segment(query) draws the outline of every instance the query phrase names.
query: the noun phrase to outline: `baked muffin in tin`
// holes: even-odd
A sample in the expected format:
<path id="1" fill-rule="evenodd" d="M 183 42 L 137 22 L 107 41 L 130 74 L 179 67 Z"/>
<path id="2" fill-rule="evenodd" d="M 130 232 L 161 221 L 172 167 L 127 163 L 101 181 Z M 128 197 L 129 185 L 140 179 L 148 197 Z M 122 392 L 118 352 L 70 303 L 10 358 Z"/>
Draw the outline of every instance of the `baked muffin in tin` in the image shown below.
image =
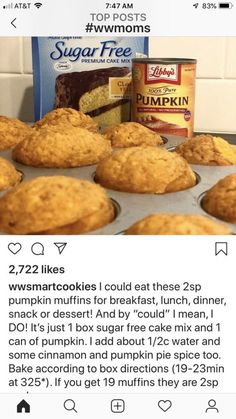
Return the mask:
<path id="1" fill-rule="evenodd" d="M 0 151 L 6 150 L 13 147 L 21 141 L 29 134 L 31 133 L 32 129 L 32 128 L 23 122 L 18 119 L 6 117 L 7 116 L 0 116 Z"/>
<path id="2" fill-rule="evenodd" d="M 32 134 L 28 136 L 13 149 L 12 156 L 14 160 L 28 166 L 50 168 L 64 168 L 77 167 L 94 164 L 111 154 L 112 150 L 110 142 L 105 139 L 101 134 L 92 132 L 83 128 L 67 127 L 61 128 L 54 126 L 46 126 L 38 130 L 32 130 Z"/>
<path id="3" fill-rule="evenodd" d="M 215 217 L 220 219 L 231 223 L 236 224 L 236 173 L 227 176 L 221 180 L 209 190 L 207 192 L 203 198 L 202 202 L 202 206 L 205 211 Z"/>
<path id="4" fill-rule="evenodd" d="M 195 185 L 197 181 L 196 176 L 189 165 L 186 160 L 177 154 L 158 147 L 131 147 L 129 148 L 120 150 L 115 152 L 110 156 L 102 161 L 97 166 L 95 178 L 100 184 L 107 188 L 126 192 L 164 194 L 164 193 L 180 191 L 191 187 Z"/>
<path id="5" fill-rule="evenodd" d="M 99 127 L 97 123 L 89 116 L 80 111 L 70 108 L 59 108 L 51 111 L 44 115 L 44 117 L 35 123 L 34 126 L 35 129 L 39 129 L 45 126 L 59 126 L 64 127 L 67 125 L 75 127 L 79 127 L 87 129 L 93 132 L 97 132 Z"/>
<path id="6" fill-rule="evenodd" d="M 0 231 L 11 234 L 79 234 L 94 230 L 111 222 L 114 217 L 114 209 L 111 201 L 103 188 L 88 181 L 62 176 L 51 176 L 47 177 L 38 177 L 28 181 L 23 182 L 0 198 Z"/>
<path id="7" fill-rule="evenodd" d="M 160 135 L 139 123 L 135 122 L 124 122 L 117 125 L 108 128 L 104 131 L 104 135 L 111 143 L 113 147 L 118 148 L 123 148 L 135 146 L 155 146 L 162 145 L 163 141 Z"/>
<path id="8" fill-rule="evenodd" d="M 17 171 L 12 163 L 5 159 L 1 157 L 0 158 L 0 191 L 3 191 L 7 189 L 11 188 L 15 186 L 20 182 L 22 178 L 22 174 L 18 171 Z"/>
<path id="9" fill-rule="evenodd" d="M 125 233 L 127 235 L 226 235 L 230 234 L 230 229 L 226 226 L 222 224 L 216 222 L 212 220 L 207 217 L 200 215 L 187 215 L 171 213 L 156 213 L 148 216 L 137 222 L 128 228 Z"/>
<path id="10" fill-rule="evenodd" d="M 220 137 L 215 137 L 211 135 L 207 134 L 202 134 L 194 137 L 190 139 L 176 147 L 175 151 L 187 160 L 191 164 L 217 166 L 232 165 L 236 165 L 236 148 L 229 144 L 227 141 Z"/>

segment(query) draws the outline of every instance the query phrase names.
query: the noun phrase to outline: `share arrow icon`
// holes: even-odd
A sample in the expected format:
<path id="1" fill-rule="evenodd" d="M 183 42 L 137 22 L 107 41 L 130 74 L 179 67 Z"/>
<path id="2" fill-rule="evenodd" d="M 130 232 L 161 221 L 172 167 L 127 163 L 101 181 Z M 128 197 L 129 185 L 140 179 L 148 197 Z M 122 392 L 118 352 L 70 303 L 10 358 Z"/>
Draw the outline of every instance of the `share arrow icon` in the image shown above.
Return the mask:
<path id="1" fill-rule="evenodd" d="M 59 254 L 63 254 L 62 253 L 64 250 L 67 244 L 66 242 L 54 242 L 54 245 L 58 248 Z"/>

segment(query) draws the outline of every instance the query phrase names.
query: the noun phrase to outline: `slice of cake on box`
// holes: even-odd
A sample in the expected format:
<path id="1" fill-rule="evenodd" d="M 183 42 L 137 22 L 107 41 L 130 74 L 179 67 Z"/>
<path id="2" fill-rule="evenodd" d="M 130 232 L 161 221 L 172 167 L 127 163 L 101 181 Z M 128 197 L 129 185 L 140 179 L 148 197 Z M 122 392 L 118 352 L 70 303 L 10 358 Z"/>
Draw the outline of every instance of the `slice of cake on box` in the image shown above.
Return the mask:
<path id="1" fill-rule="evenodd" d="M 56 79 L 55 89 L 56 93 L 55 104 L 55 108 L 66 107 L 77 109 L 94 118 L 99 125 L 109 125 L 118 123 L 121 121 L 128 121 L 130 116 L 130 102 L 125 93 L 124 86 L 128 88 L 131 79 L 128 78 L 129 71 L 129 67 L 111 67 L 79 72 L 66 73 L 59 75 Z M 111 80 L 115 81 L 111 87 Z M 116 86 L 119 91 L 115 91 Z M 121 97 L 124 93 L 124 98 Z"/>

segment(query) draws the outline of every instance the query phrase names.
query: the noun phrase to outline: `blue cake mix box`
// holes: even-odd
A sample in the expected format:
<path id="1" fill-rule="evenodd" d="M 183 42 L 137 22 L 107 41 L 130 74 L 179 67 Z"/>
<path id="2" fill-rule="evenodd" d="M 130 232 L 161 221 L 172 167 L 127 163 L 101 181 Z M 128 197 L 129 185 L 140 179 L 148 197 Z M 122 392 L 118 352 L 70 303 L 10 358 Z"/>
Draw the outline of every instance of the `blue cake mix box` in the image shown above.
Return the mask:
<path id="1" fill-rule="evenodd" d="M 56 108 L 69 107 L 79 110 L 91 116 L 101 126 L 107 126 L 117 123 L 130 120 L 131 67 L 133 58 L 147 57 L 148 51 L 148 37 L 111 37 L 106 38 L 100 37 L 44 37 L 32 38 L 33 66 L 35 113 L 35 120 L 40 119 L 46 113 Z"/>

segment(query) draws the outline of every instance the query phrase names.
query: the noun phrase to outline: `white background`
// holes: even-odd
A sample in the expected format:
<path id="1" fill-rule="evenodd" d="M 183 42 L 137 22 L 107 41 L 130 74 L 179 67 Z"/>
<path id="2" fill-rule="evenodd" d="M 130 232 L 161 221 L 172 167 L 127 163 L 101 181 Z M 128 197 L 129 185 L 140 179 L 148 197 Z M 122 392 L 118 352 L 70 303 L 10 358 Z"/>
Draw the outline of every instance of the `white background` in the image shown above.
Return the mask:
<path id="1" fill-rule="evenodd" d="M 150 418 L 165 417 L 186 419 L 190 417 L 196 419 L 207 417 L 205 411 L 209 398 L 215 398 L 221 413 L 208 416 L 235 419 L 235 325 L 236 306 L 235 301 L 236 292 L 234 275 L 236 247 L 234 237 L 225 238 L 229 243 L 229 255 L 216 257 L 214 253 L 216 237 L 178 237 L 174 238 L 166 237 L 116 237 L 90 236 L 88 237 L 68 237 L 61 240 L 68 241 L 68 247 L 62 256 L 58 256 L 57 251 L 53 244 L 54 238 L 42 237 L 45 248 L 45 257 L 31 255 L 30 250 L 31 244 L 39 238 L 11 237 L 10 241 L 20 241 L 23 245 L 23 251 L 16 257 L 10 255 L 7 249 L 9 237 L 1 237 L 0 305 L 1 325 L 1 387 L 5 394 L 0 395 L 1 415 L 4 419 L 17 419 L 16 405 L 23 397 L 31 403 L 31 413 L 29 417 L 35 419 L 51 417 L 62 419 L 69 417 L 79 417 L 85 419 L 95 417 L 110 418 L 114 416 L 110 411 L 110 398 L 124 398 L 126 403 L 126 410 L 122 416 L 129 418 Z M 70 275 L 89 280 L 102 276 L 103 280 L 130 278 L 148 280 L 152 277 L 161 280 L 171 281 L 184 278 L 199 281 L 216 291 L 221 291 L 228 296 L 229 304 L 228 317 L 222 320 L 225 326 L 225 342 L 227 377 L 221 394 L 167 394 L 153 394 L 136 396 L 131 394 L 91 395 L 84 396 L 80 393 L 53 395 L 46 394 L 42 395 L 26 394 L 22 391 L 19 395 L 9 393 L 5 386 L 7 371 L 7 348 L 6 344 L 7 330 L 7 266 L 14 261 L 18 263 L 37 263 L 42 257 L 44 263 L 66 265 Z M 236 7 L 229 10 L 205 10 L 199 7 L 196 11 L 190 0 L 141 1 L 135 0 L 135 12 L 147 12 L 151 32 L 146 35 L 162 36 L 236 36 Z M 59 0 L 45 0 L 41 9 L 34 9 L 30 11 L 12 10 L 0 11 L 0 36 L 65 35 L 84 35 L 85 24 L 90 20 L 89 13 L 104 10 L 105 1 L 88 0 L 84 2 L 73 0 L 66 2 Z M 167 413 L 161 412 L 156 405 L 160 398 L 172 400 L 173 408 Z M 78 413 L 64 411 L 63 406 L 64 399 L 70 397 L 75 400 Z M 16 18 L 16 29 L 11 25 L 11 21 Z"/>
<path id="2" fill-rule="evenodd" d="M 5 405 L 10 403 L 11 410 L 4 410 L 4 419 L 14 419 L 15 402 L 24 397 L 31 401 L 35 412 L 30 416 L 36 419 L 44 415 L 46 406 L 51 413 L 56 412 L 58 418 L 66 417 L 63 409 L 62 402 L 65 398 L 75 398 L 83 418 L 91 417 L 95 412 L 104 417 L 111 417 L 109 406 L 110 398 L 125 398 L 130 408 L 126 413 L 127 417 L 133 417 L 134 409 L 137 413 L 137 417 L 141 417 L 142 408 L 154 419 L 157 411 L 154 407 L 156 399 L 171 398 L 175 403 L 172 412 L 167 412 L 170 417 L 181 414 L 182 419 L 190 415 L 199 419 L 202 410 L 210 398 L 215 398 L 220 404 L 223 419 L 233 419 L 232 406 L 235 399 L 235 383 L 236 367 L 234 359 L 235 349 L 234 321 L 236 314 L 235 296 L 236 286 L 234 275 L 234 266 L 236 247 L 234 237 L 219 237 L 218 241 L 229 241 L 229 256 L 221 254 L 215 257 L 215 244 L 217 237 L 161 237 L 89 236 L 57 238 L 57 241 L 67 241 L 68 245 L 62 255 L 58 256 L 57 248 L 53 245 L 54 238 L 48 237 L 13 237 L 1 237 L 1 254 L 3 262 L 1 266 L 0 299 L 1 313 L 1 374 L 0 383 L 2 392 L 10 393 L 6 386 L 7 378 L 7 306 L 8 282 L 9 278 L 7 274 L 8 265 L 13 263 L 30 264 L 41 263 L 66 267 L 65 279 L 92 282 L 100 280 L 105 282 L 114 281 L 155 281 L 171 283 L 186 280 L 195 283 L 200 282 L 208 295 L 223 295 L 227 297 L 227 306 L 226 315 L 221 318 L 223 329 L 222 336 L 223 340 L 222 349 L 226 373 L 220 389 L 216 389 L 212 392 L 205 390 L 201 396 L 193 391 L 189 391 L 183 411 L 183 400 L 179 395 L 183 390 L 179 390 L 172 397 L 173 389 L 168 390 L 163 389 L 161 394 L 146 388 L 147 397 L 143 394 L 133 399 L 126 388 L 124 395 L 121 390 L 116 389 L 116 394 L 107 396 L 99 392 L 99 396 L 89 395 L 90 402 L 88 407 L 88 397 L 83 397 L 81 392 L 76 389 L 65 394 L 52 397 L 44 396 L 33 396 L 34 390 L 27 395 L 25 390 L 19 390 L 20 395 L 0 395 Z M 31 254 L 31 245 L 36 241 L 41 241 L 45 246 L 45 256 L 35 256 Z M 14 257 L 7 249 L 7 243 L 17 241 L 22 244 L 22 251 Z M 48 277 L 50 281 L 60 279 L 59 275 L 53 278 Z M 66 415 L 73 414 L 76 412 L 66 412 Z M 196 417 L 192 414 L 193 405 Z M 137 393 L 133 389 L 130 393 Z M 108 406 L 106 412 L 104 406 Z M 45 282 L 46 277 L 41 279 Z"/>
<path id="3" fill-rule="evenodd" d="M 211 9 L 205 10 L 200 6 L 204 2 L 200 2 L 198 9 L 194 9 L 195 0 L 185 0 L 146 0 L 126 1 L 125 3 L 133 3 L 135 7 L 131 12 L 142 13 L 146 13 L 148 17 L 147 23 L 151 26 L 151 32 L 146 35 L 160 36 L 236 36 L 236 31 L 235 21 L 236 17 L 236 6 L 229 10 Z M 39 10 L 32 6 L 30 10 L 10 9 L 1 10 L 0 19 L 0 35 L 5 36 L 24 35 L 45 36 L 78 35 L 85 36 L 85 24 L 92 20 L 90 18 L 90 13 L 99 12 L 107 12 L 112 14 L 114 9 L 105 9 L 106 2 L 111 4 L 116 2 L 105 0 L 87 0 L 86 2 L 75 0 L 69 0 L 69 2 L 61 0 L 42 0 L 43 5 Z M 15 24 L 16 28 L 11 25 L 11 21 L 16 18 Z M 6 1 L 2 4 L 9 4 L 11 1 Z M 127 13 L 131 11 L 128 9 L 123 10 Z M 106 22 L 112 24 L 112 20 Z M 119 24 L 118 20 L 114 23 Z M 211 2 L 218 5 L 217 2 Z"/>

